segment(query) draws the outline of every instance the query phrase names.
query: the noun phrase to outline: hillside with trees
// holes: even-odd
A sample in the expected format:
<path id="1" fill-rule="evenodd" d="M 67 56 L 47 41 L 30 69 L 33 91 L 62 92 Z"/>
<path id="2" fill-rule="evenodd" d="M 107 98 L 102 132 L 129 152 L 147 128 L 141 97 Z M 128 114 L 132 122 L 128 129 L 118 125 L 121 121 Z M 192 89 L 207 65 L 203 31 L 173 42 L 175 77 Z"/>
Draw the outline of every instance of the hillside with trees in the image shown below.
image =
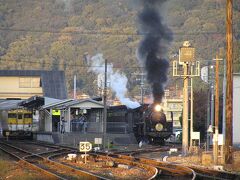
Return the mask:
<path id="1" fill-rule="evenodd" d="M 129 80 L 128 87 L 132 96 L 139 94 L 139 88 L 134 73 L 140 72 L 140 66 L 136 57 L 136 50 L 142 37 L 138 32 L 138 12 L 142 9 L 137 0 L 120 0 L 116 1 L 108 0 L 24 0 L 20 1 L 14 0 L 0 0 L 0 57 L 1 69 L 31 69 L 54 70 L 64 70 L 67 78 L 67 85 L 69 94 L 71 94 L 73 87 L 73 75 L 77 73 L 77 85 L 79 92 L 88 94 L 91 96 L 96 95 L 97 91 L 96 80 L 96 75 L 90 72 L 88 68 L 90 59 L 86 58 L 101 52 L 107 60 L 113 64 L 114 69 L 126 74 Z M 179 48 L 185 40 L 189 40 L 194 47 L 196 47 L 198 60 L 205 64 L 206 60 L 210 60 L 214 57 L 219 48 L 225 48 L 225 11 L 225 0 L 169 0 L 166 5 L 167 12 L 163 12 L 165 21 L 172 30 L 174 35 L 173 41 L 168 54 L 170 61 L 174 60 Z M 240 42 L 240 35 L 239 31 L 240 27 L 240 0 L 234 1 L 234 64 L 235 62 L 234 71 L 239 73 L 240 65 Z M 171 66 L 169 72 L 171 75 Z"/>

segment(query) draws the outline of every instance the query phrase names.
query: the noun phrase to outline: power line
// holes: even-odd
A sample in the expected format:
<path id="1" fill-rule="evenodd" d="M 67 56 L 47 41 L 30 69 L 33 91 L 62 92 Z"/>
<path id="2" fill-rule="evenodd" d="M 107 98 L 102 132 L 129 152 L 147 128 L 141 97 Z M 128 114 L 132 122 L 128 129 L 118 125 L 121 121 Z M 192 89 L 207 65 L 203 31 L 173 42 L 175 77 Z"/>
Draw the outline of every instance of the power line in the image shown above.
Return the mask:
<path id="1" fill-rule="evenodd" d="M 48 65 L 57 66 L 62 66 L 82 68 L 103 68 L 104 66 L 105 65 L 100 66 L 86 65 L 75 64 L 74 62 L 74 64 L 64 63 L 58 63 L 52 62 L 54 63 L 48 62 L 39 62 L 42 60 L 38 61 L 31 61 L 20 59 L 14 59 L 0 58 L 0 62 L 3 61 L 8 61 L 21 63 L 36 64 L 42 65 L 44 66 Z M 113 67 L 113 69 L 124 69 L 122 68 L 127 69 L 144 69 L 144 67 L 138 66 L 127 66 L 125 67 Z M 169 68 L 171 68 L 173 67 L 171 63 L 171 61 L 169 61 Z M 240 62 L 235 62 L 232 64 L 236 65 L 240 65 Z M 202 65 L 205 65 L 203 62 Z M 208 65 L 207 63 L 206 65 Z M 204 63 L 204 60 L 203 61 Z"/>
<path id="2" fill-rule="evenodd" d="M 40 33 L 47 33 L 56 34 L 60 34 L 83 35 L 91 35 L 95 36 L 97 35 L 116 36 L 144 36 L 148 34 L 146 33 L 127 33 L 120 31 L 106 32 L 95 30 L 88 30 L 80 32 L 81 31 L 69 31 L 51 30 L 32 29 L 21 29 L 13 28 L 5 27 L 7 28 L 1 27 L 0 26 L 0 31 L 4 31 L 21 32 Z M 212 32 L 205 31 L 193 32 L 187 32 L 189 33 L 177 31 L 174 32 L 173 30 L 173 35 L 200 35 L 204 34 L 213 35 L 219 34 L 221 35 L 225 35 L 226 32 L 216 32 L 218 31 Z M 158 34 L 150 34 L 153 36 L 161 36 Z M 240 33 L 240 31 L 235 31 L 236 34 Z"/>
<path id="3" fill-rule="evenodd" d="M 47 65 L 51 65 L 66 66 L 70 67 L 87 68 L 99 68 L 104 67 L 104 65 L 100 66 L 86 65 L 75 64 L 74 62 L 74 64 L 64 63 L 55 63 L 47 62 L 31 61 L 26 60 L 14 59 L 0 58 L 0 61 L 8 61 L 24 63 L 36 64 Z M 120 68 L 129 69 L 134 69 L 143 68 L 145 67 L 135 66 L 128 66 L 126 67 L 113 67 L 111 68 L 118 69 L 122 69 Z"/>

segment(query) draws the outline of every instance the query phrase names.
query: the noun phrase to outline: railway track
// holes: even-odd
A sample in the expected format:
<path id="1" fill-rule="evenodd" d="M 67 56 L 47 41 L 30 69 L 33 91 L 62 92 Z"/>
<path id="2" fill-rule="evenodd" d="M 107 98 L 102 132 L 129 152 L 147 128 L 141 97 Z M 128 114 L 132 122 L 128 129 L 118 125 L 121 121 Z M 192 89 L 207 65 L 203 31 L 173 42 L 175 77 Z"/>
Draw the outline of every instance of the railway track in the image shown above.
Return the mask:
<path id="1" fill-rule="evenodd" d="M 91 156 L 97 159 L 101 159 L 101 161 L 110 162 L 114 162 L 114 164 L 124 164 L 130 167 L 136 167 L 140 169 L 140 168 L 144 171 L 148 171 L 149 177 L 146 179 L 151 179 L 155 178 L 158 173 L 157 167 L 156 169 L 155 167 L 145 164 L 143 164 L 129 160 L 114 157 L 114 158 L 111 157 L 106 154 L 102 153 L 96 153 L 90 152 L 92 153 L 87 153 Z M 80 155 L 83 153 L 78 152 L 78 150 L 74 148 L 63 146 L 57 146 L 44 143 L 29 142 L 32 144 L 36 144 L 39 145 L 39 144 L 43 146 L 52 148 L 53 147 L 60 147 L 64 149 L 70 149 L 76 153 L 76 154 Z M 56 157 L 58 157 L 58 155 L 57 155 L 55 155 L 51 157 L 51 159 L 55 158 L 56 161 Z M 48 153 L 43 153 L 46 154 Z"/>
<path id="2" fill-rule="evenodd" d="M 165 162 L 153 160 L 153 159 L 142 158 L 138 158 L 131 156 L 120 154 L 108 154 L 108 156 L 114 157 L 127 160 L 126 159 L 131 161 L 141 163 L 139 164 L 144 164 L 153 166 L 157 168 L 159 173 L 158 174 L 156 177 L 156 179 L 171 179 L 169 178 L 178 179 L 195 179 L 196 175 L 194 171 L 191 169 L 190 168 L 177 165 Z"/>
<path id="3" fill-rule="evenodd" d="M 142 168 L 142 171 L 148 171 L 150 175 L 148 179 L 215 179 L 240 179 L 239 175 L 227 172 L 223 172 L 197 167 L 189 167 L 182 164 L 171 163 L 143 157 L 140 156 L 141 153 L 162 152 L 168 151 L 170 149 L 167 147 L 161 148 L 153 148 L 143 149 L 135 151 L 115 152 L 116 153 L 111 152 L 105 153 L 106 152 L 89 153 L 89 156 L 93 157 L 96 161 L 109 162 L 115 164 L 124 164 L 130 167 L 135 167 Z M 34 152 L 29 152 L 22 148 L 16 148 L 20 151 L 16 153 L 13 152 L 17 150 L 6 150 L 12 153 L 12 152 L 20 158 L 20 162 L 27 166 L 33 166 L 40 168 L 48 177 L 60 179 L 78 179 L 83 176 L 83 172 L 88 175 L 84 179 L 99 179 L 116 179 L 106 176 L 100 176 L 96 173 L 92 173 L 91 170 L 82 168 L 76 168 L 76 164 L 72 164 L 67 162 L 62 162 L 60 159 L 65 155 L 69 153 L 75 153 L 79 156 L 81 155 L 76 148 L 74 148 L 49 144 L 32 142 L 28 141 L 29 142 L 20 142 L 18 143 L 36 147 L 33 149 L 39 149 Z M 69 174 L 77 174 L 79 175 L 70 177 Z M 0 142 L 0 147 L 7 146 Z M 59 170 L 60 172 L 56 171 Z"/>
<path id="4" fill-rule="evenodd" d="M 212 170 L 211 169 L 207 169 L 199 167 L 190 166 L 191 170 L 192 168 L 196 173 L 196 175 L 197 179 L 202 180 L 239 180 L 240 178 L 240 174 L 236 174 L 228 172 Z"/>
<path id="5" fill-rule="evenodd" d="M 169 179 L 171 177 L 179 177 L 176 179 L 187 179 L 185 178 L 192 179 L 198 179 L 203 180 L 207 179 L 212 180 L 214 179 L 219 180 L 236 180 L 240 179 L 240 174 L 232 173 L 224 171 L 219 171 L 211 169 L 207 169 L 202 167 L 194 166 L 187 166 L 183 164 L 158 161 L 155 159 L 153 159 L 141 157 L 141 153 L 142 154 L 153 152 L 162 152 L 167 151 L 170 149 L 166 147 L 162 148 L 158 148 L 154 149 L 154 148 L 147 149 L 134 151 L 122 152 L 115 154 L 118 156 L 123 156 L 121 157 L 125 159 L 128 158 L 134 158 L 135 160 L 149 164 L 151 164 L 159 169 L 160 175 L 157 177 Z M 195 174 L 191 177 L 191 171 Z"/>
<path id="6" fill-rule="evenodd" d="M 0 145 L 0 149 L 5 152 L 9 154 L 19 161 L 20 164 L 29 168 L 39 171 L 45 175 L 47 179 L 100 179 L 108 179 L 104 177 L 103 177 L 72 167 L 50 160 L 50 157 L 58 155 L 62 155 L 71 152 L 68 148 L 68 150 L 64 149 L 57 150 L 57 149 L 50 151 L 42 153 L 37 154 L 30 151 L 27 151 L 21 148 L 14 146 L 10 144 L 1 142 Z"/>
<path id="7" fill-rule="evenodd" d="M 41 149 L 42 144 L 48 151 L 35 153 L 27 151 L 23 148 L 16 147 L 16 145 L 12 145 L 8 143 L 1 143 L 0 145 L 1 149 L 10 154 L 13 155 L 24 165 L 32 168 L 37 169 L 46 173 L 47 177 L 51 179 L 53 178 L 58 179 L 116 179 L 114 178 L 109 178 L 104 176 L 100 176 L 90 172 L 82 168 L 77 167 L 66 161 L 65 162 L 61 161 L 58 157 L 62 157 L 69 153 L 76 153 L 76 149 L 71 148 L 52 145 L 48 145 L 40 143 L 29 143 L 36 149 Z M 115 164 L 120 165 L 124 167 L 129 167 L 132 169 L 137 169 L 146 172 L 146 177 L 142 177 L 141 179 L 151 179 L 155 178 L 158 172 L 156 168 L 151 166 L 134 162 L 127 160 L 114 158 L 114 159 L 108 156 L 105 156 L 94 153 L 90 153 L 89 155 L 95 158 L 99 161 L 111 163 L 112 162 Z M 13 143 L 23 147 L 24 144 L 28 148 L 29 144 L 24 142 Z M 20 156 L 16 156 L 16 154 L 23 154 Z M 76 154 L 81 155 L 80 152 Z M 84 175 L 82 171 L 84 171 Z M 135 179 L 139 179 L 139 177 Z"/>

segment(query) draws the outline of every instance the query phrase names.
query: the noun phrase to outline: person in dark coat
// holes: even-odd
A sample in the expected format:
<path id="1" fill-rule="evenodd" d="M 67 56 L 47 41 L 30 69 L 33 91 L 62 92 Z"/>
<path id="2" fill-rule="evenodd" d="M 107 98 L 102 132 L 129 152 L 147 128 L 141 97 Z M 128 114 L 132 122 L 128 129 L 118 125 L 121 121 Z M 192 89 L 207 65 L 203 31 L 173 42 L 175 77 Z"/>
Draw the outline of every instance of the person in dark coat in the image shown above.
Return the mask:
<path id="1" fill-rule="evenodd" d="M 61 120 L 60 133 L 63 134 L 65 133 L 65 124 L 66 120 L 65 122 L 63 115 L 61 118 Z"/>

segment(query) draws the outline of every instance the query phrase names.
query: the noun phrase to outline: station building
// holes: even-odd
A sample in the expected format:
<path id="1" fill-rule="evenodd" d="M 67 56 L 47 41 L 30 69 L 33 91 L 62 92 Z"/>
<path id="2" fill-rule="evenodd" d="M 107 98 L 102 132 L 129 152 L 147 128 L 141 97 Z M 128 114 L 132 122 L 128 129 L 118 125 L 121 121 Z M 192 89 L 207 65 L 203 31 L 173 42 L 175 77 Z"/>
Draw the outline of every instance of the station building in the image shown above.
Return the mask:
<path id="1" fill-rule="evenodd" d="M 7 123 L 7 112 L 12 109 L 26 108 L 32 110 L 34 114 L 33 120 L 36 125 L 35 129 L 37 130 L 38 123 L 39 119 L 36 109 L 41 106 L 48 103 L 52 102 L 57 99 L 67 99 L 67 93 L 65 80 L 65 76 L 63 71 L 52 71 L 30 70 L 0 70 L 0 129 L 4 129 Z"/>
<path id="2" fill-rule="evenodd" d="M 103 104 L 99 98 L 92 99 L 88 97 L 88 98 L 77 100 L 67 99 L 67 95 L 64 71 L 44 71 L 32 70 L 28 71 L 22 70 L 0 70 L 0 129 L 3 128 L 3 124 L 7 122 L 7 112 L 12 109 L 16 109 L 25 108 L 33 111 L 33 125 L 32 130 L 34 133 L 34 138 L 41 141 L 64 144 L 77 145 L 81 141 L 87 140 L 93 143 L 95 138 L 103 138 L 103 111 L 104 107 Z M 116 132 L 112 133 L 107 131 L 105 138 L 109 141 L 113 141 L 121 143 L 131 143 L 136 140 L 132 135 L 130 136 L 126 131 L 122 132 Z"/>
<path id="3" fill-rule="evenodd" d="M 92 99 L 75 100 L 71 99 L 61 100 L 54 103 L 49 103 L 51 104 L 44 105 L 39 109 L 41 118 L 39 126 L 39 131 L 37 135 L 37 140 L 54 142 L 55 143 L 64 143 L 68 142 L 70 144 L 74 144 L 82 140 L 89 140 L 93 141 L 94 138 L 101 138 L 103 130 L 103 110 L 104 106 L 103 106 L 102 102 L 96 101 Z"/>
<path id="4" fill-rule="evenodd" d="M 0 70 L 0 99 L 27 99 L 33 96 L 41 96 L 59 99 L 66 99 L 67 97 L 67 93 L 65 80 L 65 76 L 63 71 L 53 71 L 31 70 Z"/>

